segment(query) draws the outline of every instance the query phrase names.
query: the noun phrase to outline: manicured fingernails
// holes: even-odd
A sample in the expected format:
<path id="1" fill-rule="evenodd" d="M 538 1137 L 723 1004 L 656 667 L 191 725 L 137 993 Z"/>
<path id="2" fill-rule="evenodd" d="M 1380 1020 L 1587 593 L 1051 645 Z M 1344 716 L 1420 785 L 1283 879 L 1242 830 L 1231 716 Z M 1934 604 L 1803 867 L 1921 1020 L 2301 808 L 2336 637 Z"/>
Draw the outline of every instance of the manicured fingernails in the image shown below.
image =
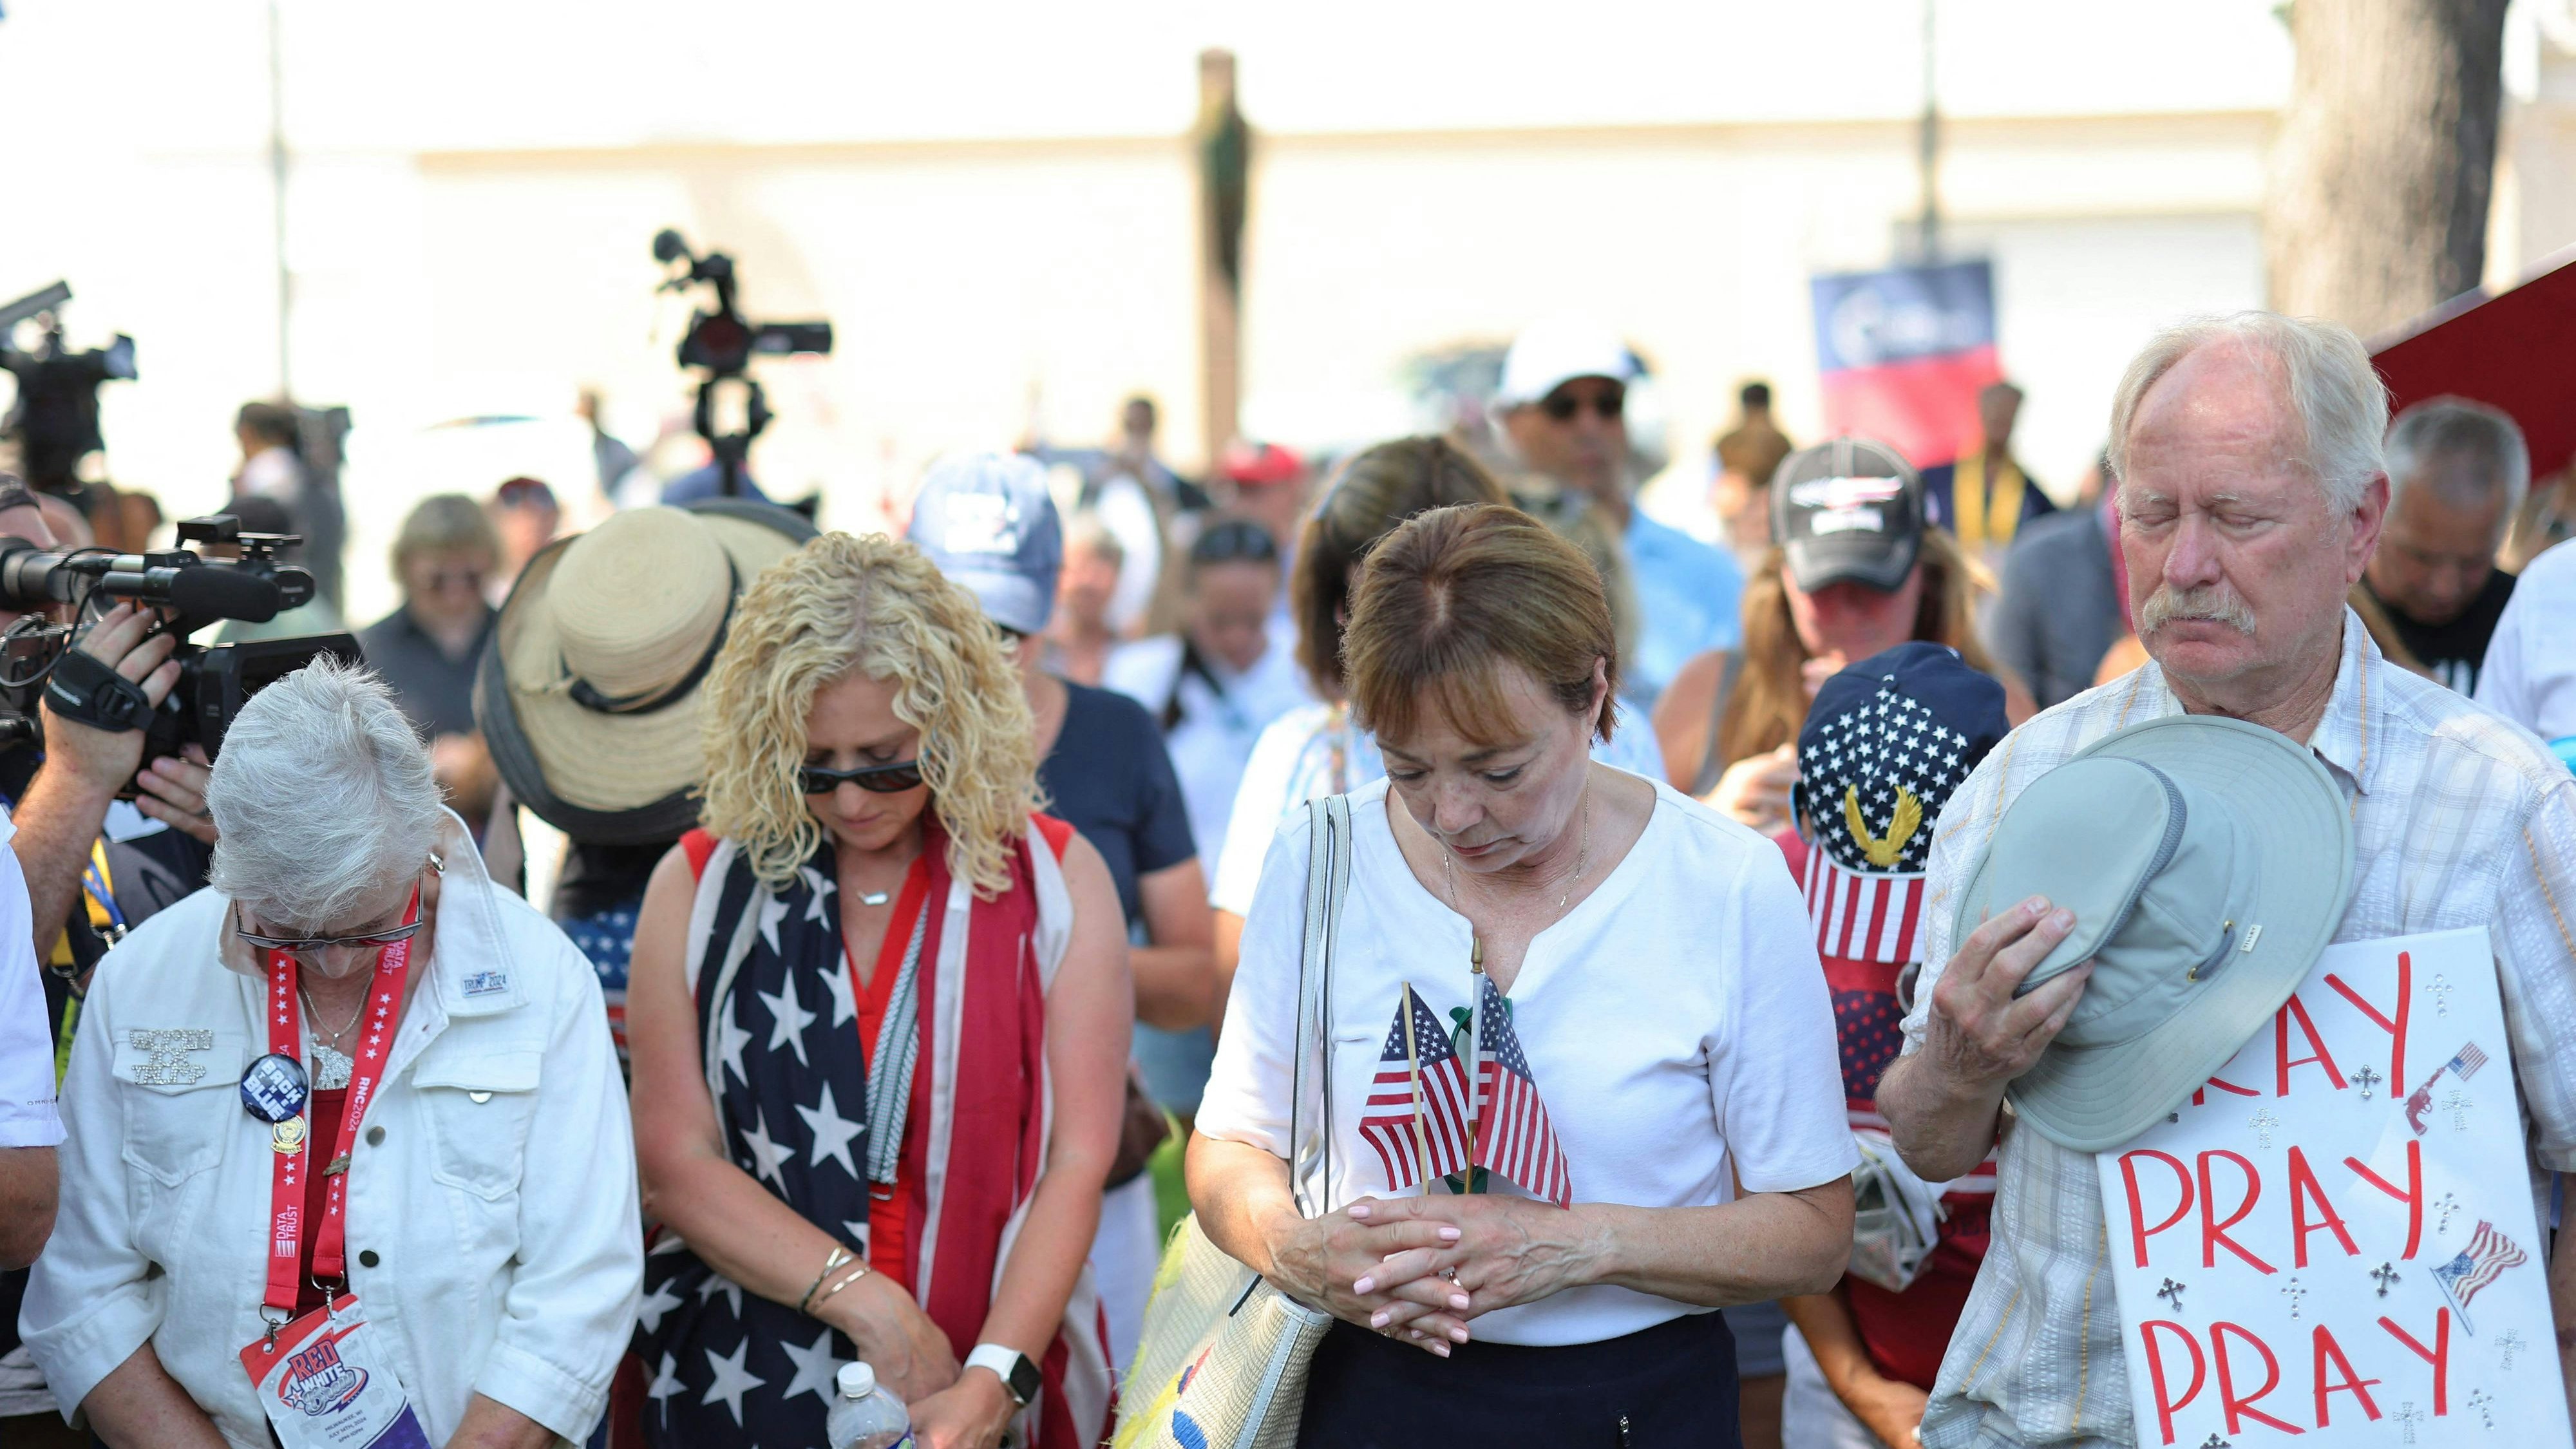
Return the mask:
<path id="1" fill-rule="evenodd" d="M 1456 1242 L 1461 1236 L 1461 1230 L 1453 1226 L 1443 1226 L 1438 1231 L 1437 1235 L 1442 1242 Z"/>
<path id="2" fill-rule="evenodd" d="M 1462 1344 L 1468 1341 L 1469 1337 L 1468 1330 L 1463 1327 L 1456 1327 L 1449 1331 L 1451 1339 Z"/>
<path id="3" fill-rule="evenodd" d="M 1448 1344 L 1435 1340 L 1428 1345 L 1433 1352 L 1444 1359 L 1450 1357 L 1450 1348 Z"/>
<path id="4" fill-rule="evenodd" d="M 1464 1311 L 1470 1306 L 1470 1299 L 1465 1293 L 1451 1295 L 1449 1305 L 1452 1309 Z"/>
<path id="5" fill-rule="evenodd" d="M 1364 1202 L 1351 1204 L 1347 1210 L 1350 1216 L 1355 1220 L 1364 1221 L 1371 1217 L 1371 1204 Z"/>
<path id="6" fill-rule="evenodd" d="M 1362 1277 L 1353 1284 L 1353 1293 L 1359 1295 L 1364 1295 L 1373 1291 L 1375 1284 L 1373 1277 Z"/>
<path id="7" fill-rule="evenodd" d="M 1387 1325 L 1391 1317 L 1389 1312 L 1382 1310 L 1371 1315 L 1370 1326 L 1374 1329 L 1382 1329 Z"/>

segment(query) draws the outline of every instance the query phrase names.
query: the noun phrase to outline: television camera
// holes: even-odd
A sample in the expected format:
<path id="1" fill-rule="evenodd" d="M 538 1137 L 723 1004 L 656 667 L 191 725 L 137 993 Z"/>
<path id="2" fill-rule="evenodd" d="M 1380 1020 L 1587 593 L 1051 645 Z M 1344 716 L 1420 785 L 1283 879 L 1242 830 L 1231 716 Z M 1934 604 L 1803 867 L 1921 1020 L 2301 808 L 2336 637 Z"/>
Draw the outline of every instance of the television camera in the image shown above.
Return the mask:
<path id="1" fill-rule="evenodd" d="M 59 311 L 73 296 L 67 283 L 59 282 L 0 307 L 0 366 L 16 377 L 17 399 L 4 427 L 18 443 L 28 482 L 40 491 L 67 496 L 79 490 L 78 468 L 85 457 L 105 446 L 99 427 L 98 388 L 107 381 L 137 379 L 134 338 L 120 333 L 106 349 L 75 352 L 65 346 Z M 33 351 L 19 351 L 12 338 L 21 322 L 40 321 L 43 335 Z"/>
<path id="2" fill-rule="evenodd" d="M 677 229 L 663 229 L 653 240 L 654 257 L 662 263 L 686 262 L 656 289 L 676 292 L 701 283 L 712 289 L 716 307 L 696 312 L 678 348 L 679 365 L 702 372 L 694 416 L 695 430 L 707 441 L 721 473 L 723 497 L 742 494 L 749 446 L 772 419 L 760 384 L 746 375 L 753 357 L 797 354 L 828 355 L 834 343 L 830 322 L 753 323 L 744 316 L 738 303 L 733 259 L 723 252 L 694 254 Z M 745 390 L 745 425 L 741 432 L 723 433 L 715 415 L 719 385 L 738 380 Z"/>
<path id="3" fill-rule="evenodd" d="M 232 515 L 212 515 L 178 523 L 179 548 L 132 554 L 93 548 L 45 550 L 24 539 L 0 536 L 0 607 L 22 614 L 0 637 L 0 749 L 42 743 L 37 694 L 55 714 L 107 731 L 143 731 L 146 760 L 198 743 L 211 761 L 244 703 L 266 685 L 323 654 L 362 663 L 358 642 L 346 633 L 208 645 L 187 642 L 186 635 L 224 619 L 262 624 L 313 599 L 315 585 L 307 569 L 278 561 L 279 552 L 300 542 L 296 535 L 244 533 Z M 157 709 L 139 686 L 70 644 L 113 602 L 133 602 L 162 612 L 156 630 L 177 636 L 178 682 Z M 199 550 L 235 555 L 209 559 Z"/>

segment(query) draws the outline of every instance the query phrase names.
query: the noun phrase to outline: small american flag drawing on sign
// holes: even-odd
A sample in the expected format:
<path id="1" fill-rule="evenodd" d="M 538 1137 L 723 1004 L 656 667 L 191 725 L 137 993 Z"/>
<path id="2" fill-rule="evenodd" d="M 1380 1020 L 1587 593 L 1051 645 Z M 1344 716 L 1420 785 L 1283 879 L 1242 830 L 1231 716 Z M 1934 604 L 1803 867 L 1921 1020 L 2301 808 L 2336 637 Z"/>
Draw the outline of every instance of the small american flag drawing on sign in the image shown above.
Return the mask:
<path id="1" fill-rule="evenodd" d="M 2523 1250 L 2486 1220 L 2480 1220 L 2467 1247 L 2451 1261 L 2432 1270 L 2433 1276 L 2458 1313 L 2464 1330 L 2475 1333 L 2467 1308 L 2475 1294 L 2496 1281 L 2505 1271 L 2529 1261 Z"/>

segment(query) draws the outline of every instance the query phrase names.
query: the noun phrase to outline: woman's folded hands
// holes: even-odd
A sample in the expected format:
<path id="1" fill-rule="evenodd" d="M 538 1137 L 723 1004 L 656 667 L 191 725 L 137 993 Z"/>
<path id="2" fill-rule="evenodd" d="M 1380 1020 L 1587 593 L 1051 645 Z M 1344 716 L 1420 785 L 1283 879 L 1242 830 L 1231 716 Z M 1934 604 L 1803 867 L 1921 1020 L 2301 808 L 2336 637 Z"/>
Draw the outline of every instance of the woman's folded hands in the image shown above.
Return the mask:
<path id="1" fill-rule="evenodd" d="M 1538 1300 L 1593 1279 L 1610 1246 L 1606 1230 L 1580 1212 L 1516 1197 L 1439 1195 L 1396 1199 L 1364 1198 L 1327 1217 L 1300 1221 L 1272 1256 L 1283 1288 L 1343 1319 L 1443 1357 L 1470 1337 L 1468 1321 L 1488 1311 Z"/>

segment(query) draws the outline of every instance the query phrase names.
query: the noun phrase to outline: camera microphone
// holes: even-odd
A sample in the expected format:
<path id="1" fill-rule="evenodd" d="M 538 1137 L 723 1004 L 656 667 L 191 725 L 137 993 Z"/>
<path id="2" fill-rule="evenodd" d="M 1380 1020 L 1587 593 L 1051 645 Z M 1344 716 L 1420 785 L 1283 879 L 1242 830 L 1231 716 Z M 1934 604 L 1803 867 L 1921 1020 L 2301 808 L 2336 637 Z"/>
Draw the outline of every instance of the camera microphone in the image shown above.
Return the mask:
<path id="1" fill-rule="evenodd" d="M 199 567 L 151 569 L 140 575 L 109 573 L 102 578 L 101 586 L 113 596 L 137 598 L 164 598 L 184 616 L 266 623 L 274 619 L 281 609 L 281 588 L 276 580 L 233 568 Z M 123 581 L 131 579 L 145 587 L 130 587 Z"/>

